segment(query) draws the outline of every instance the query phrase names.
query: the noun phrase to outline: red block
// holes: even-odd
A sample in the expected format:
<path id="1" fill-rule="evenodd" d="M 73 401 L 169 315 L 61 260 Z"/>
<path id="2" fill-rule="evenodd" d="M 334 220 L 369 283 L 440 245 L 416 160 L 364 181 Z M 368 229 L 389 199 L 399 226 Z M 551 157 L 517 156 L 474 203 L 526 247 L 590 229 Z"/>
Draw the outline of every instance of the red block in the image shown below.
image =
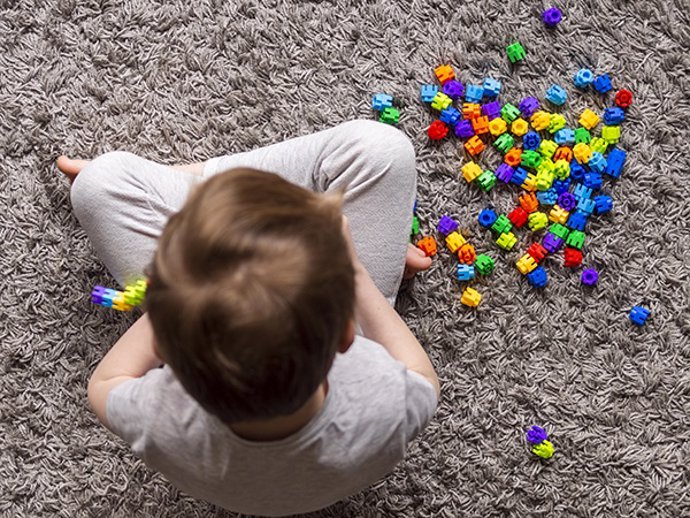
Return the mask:
<path id="1" fill-rule="evenodd" d="M 616 93 L 615 97 L 615 101 L 616 105 L 622 108 L 628 108 L 632 103 L 633 95 L 630 91 L 625 89 L 621 89 Z"/>
<path id="2" fill-rule="evenodd" d="M 518 205 L 513 211 L 508 214 L 508 219 L 512 222 L 515 227 L 520 228 L 525 225 L 528 220 L 529 213 L 522 207 Z"/>
<path id="3" fill-rule="evenodd" d="M 542 261 L 546 256 L 548 252 L 539 242 L 535 242 L 527 249 L 527 253 L 538 263 Z"/>
<path id="4" fill-rule="evenodd" d="M 431 124 L 428 129 L 428 135 L 431 140 L 440 140 L 446 137 L 448 133 L 448 128 L 446 124 L 439 120 L 434 120 Z"/>
<path id="5" fill-rule="evenodd" d="M 567 247 L 564 252 L 564 267 L 575 268 L 581 265 L 583 259 L 582 252 L 578 249 Z"/>

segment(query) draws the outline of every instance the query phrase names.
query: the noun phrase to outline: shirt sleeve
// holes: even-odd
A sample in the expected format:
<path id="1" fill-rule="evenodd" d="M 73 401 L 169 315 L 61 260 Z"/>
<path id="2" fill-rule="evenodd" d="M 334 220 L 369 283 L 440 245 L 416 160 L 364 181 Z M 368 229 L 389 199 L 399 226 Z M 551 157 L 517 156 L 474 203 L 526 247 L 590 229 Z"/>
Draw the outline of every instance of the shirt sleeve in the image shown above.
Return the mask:
<path id="1" fill-rule="evenodd" d="M 406 374 L 405 386 L 406 394 L 406 414 L 408 441 L 413 439 L 428 425 L 432 418 L 438 403 L 438 398 L 434 387 L 431 382 L 418 373 L 407 369 Z"/>

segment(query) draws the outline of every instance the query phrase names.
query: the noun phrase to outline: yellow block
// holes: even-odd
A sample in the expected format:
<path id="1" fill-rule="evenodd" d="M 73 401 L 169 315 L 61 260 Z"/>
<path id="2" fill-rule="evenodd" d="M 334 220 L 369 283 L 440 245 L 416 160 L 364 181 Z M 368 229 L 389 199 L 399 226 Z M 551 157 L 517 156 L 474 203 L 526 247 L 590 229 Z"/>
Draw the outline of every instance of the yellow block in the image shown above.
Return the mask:
<path id="1" fill-rule="evenodd" d="M 475 290 L 468 287 L 463 291 L 461 298 L 461 303 L 467 306 L 472 307 L 477 307 L 481 300 L 481 294 Z"/>

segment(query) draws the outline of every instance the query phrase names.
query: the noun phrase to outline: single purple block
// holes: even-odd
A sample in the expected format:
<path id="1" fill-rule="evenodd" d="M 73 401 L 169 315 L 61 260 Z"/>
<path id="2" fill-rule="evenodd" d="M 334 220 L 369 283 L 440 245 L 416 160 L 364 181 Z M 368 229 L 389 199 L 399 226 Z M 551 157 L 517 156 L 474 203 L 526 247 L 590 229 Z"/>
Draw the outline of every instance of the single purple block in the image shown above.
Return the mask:
<path id="1" fill-rule="evenodd" d="M 540 104 L 538 99 L 534 97 L 527 97 L 521 100 L 518 107 L 523 117 L 528 118 L 532 116 L 539 108 Z"/>
<path id="2" fill-rule="evenodd" d="M 597 284 L 599 276 L 597 271 L 594 269 L 585 269 L 582 273 L 581 279 L 582 283 L 588 286 L 593 286 Z"/>
<path id="3" fill-rule="evenodd" d="M 92 303 L 97 304 L 101 304 L 103 300 L 103 295 L 105 294 L 106 288 L 102 286 L 95 286 L 92 291 L 91 295 L 91 299 Z"/>
<path id="4" fill-rule="evenodd" d="M 455 130 L 455 134 L 457 137 L 465 139 L 474 136 L 474 130 L 471 121 L 466 119 L 463 119 L 456 124 Z"/>
<path id="5" fill-rule="evenodd" d="M 459 225 L 451 218 L 445 215 L 443 215 L 439 221 L 437 227 L 438 231 L 442 234 L 446 236 L 457 229 Z"/>
<path id="6" fill-rule="evenodd" d="M 493 101 L 483 105 L 481 109 L 482 113 L 486 116 L 491 120 L 501 117 L 501 109 L 502 107 L 500 101 Z"/>
<path id="7" fill-rule="evenodd" d="M 548 440 L 548 435 L 546 431 L 542 428 L 538 426 L 534 425 L 526 432 L 526 440 L 533 444 L 541 444 L 544 440 Z"/>
<path id="8" fill-rule="evenodd" d="M 575 208 L 577 204 L 577 200 L 574 195 L 568 192 L 563 192 L 558 198 L 557 203 L 560 207 L 569 212 Z"/>
<path id="9" fill-rule="evenodd" d="M 446 81 L 443 85 L 443 93 L 452 99 L 455 100 L 462 97 L 464 95 L 465 91 L 464 85 L 457 80 L 453 79 L 453 80 Z"/>
<path id="10" fill-rule="evenodd" d="M 550 27 L 554 27 L 562 21 L 562 14 L 560 10 L 556 7 L 552 7 L 543 12 L 543 20 L 546 25 Z"/>
<path id="11" fill-rule="evenodd" d="M 499 165 L 495 171 L 495 175 L 497 179 L 502 181 L 507 184 L 509 183 L 515 171 L 513 167 L 508 164 L 504 162 Z"/>
<path id="12" fill-rule="evenodd" d="M 564 240 L 551 233 L 549 231 L 544 237 L 542 241 L 542 245 L 545 249 L 551 253 L 556 253 L 560 248 L 563 244 Z"/>

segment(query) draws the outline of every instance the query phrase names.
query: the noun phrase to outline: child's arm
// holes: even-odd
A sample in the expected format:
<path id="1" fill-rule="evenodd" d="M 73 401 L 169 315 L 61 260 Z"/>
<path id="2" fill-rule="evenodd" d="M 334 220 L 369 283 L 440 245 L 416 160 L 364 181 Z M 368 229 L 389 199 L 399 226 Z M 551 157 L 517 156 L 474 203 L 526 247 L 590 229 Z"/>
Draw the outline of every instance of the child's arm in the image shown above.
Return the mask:
<path id="1" fill-rule="evenodd" d="M 352 245 L 351 237 L 347 221 L 344 217 L 343 231 L 350 244 L 350 251 L 355 271 L 355 286 L 356 292 L 355 315 L 364 336 L 379 343 L 396 359 L 405 364 L 408 369 L 418 373 L 428 379 L 434 387 L 438 396 L 440 392 L 439 381 L 431 362 L 423 348 L 412 332 L 376 286 L 365 268 L 358 259 Z"/>
<path id="2" fill-rule="evenodd" d="M 146 312 L 135 322 L 115 344 L 102 360 L 93 373 L 89 382 L 87 393 L 91 407 L 101 422 L 108 428 L 106 409 L 108 395 L 112 389 L 125 382 L 142 376 L 150 370 L 159 366 L 163 363 L 155 352 L 153 331 Z"/>

